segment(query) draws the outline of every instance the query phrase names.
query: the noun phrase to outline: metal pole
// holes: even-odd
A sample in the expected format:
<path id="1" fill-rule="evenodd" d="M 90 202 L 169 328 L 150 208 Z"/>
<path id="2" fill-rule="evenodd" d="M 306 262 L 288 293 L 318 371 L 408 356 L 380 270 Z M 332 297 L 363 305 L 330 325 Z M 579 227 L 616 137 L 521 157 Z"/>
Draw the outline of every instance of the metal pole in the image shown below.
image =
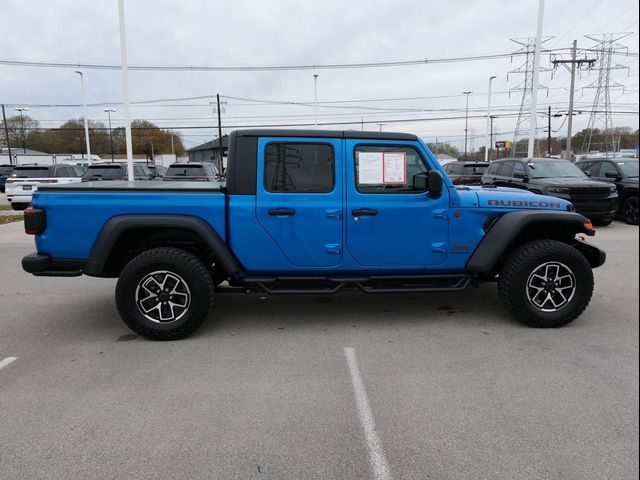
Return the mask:
<path id="1" fill-rule="evenodd" d="M 461 92 L 466 95 L 465 125 L 464 150 L 464 155 L 463 159 L 466 160 L 467 156 L 467 151 L 468 129 L 468 115 L 469 95 L 473 92 L 469 91 L 464 91 L 466 92 Z"/>
<path id="2" fill-rule="evenodd" d="M 551 157 L 551 106 L 549 106 L 548 109 L 548 140 L 547 151 L 548 157 Z"/>
<path id="3" fill-rule="evenodd" d="M 317 117 L 318 113 L 317 112 L 317 80 L 319 75 L 317 74 L 313 74 L 314 80 L 314 125 L 317 129 L 318 124 Z"/>
<path id="4" fill-rule="evenodd" d="M 491 100 L 492 86 L 492 82 L 497 76 L 491 76 L 489 80 L 488 96 L 487 117 L 487 130 L 486 134 L 487 142 L 485 149 L 485 162 L 489 162 L 489 151 L 491 147 L 490 130 L 491 117 L 490 113 L 491 109 Z"/>
<path id="5" fill-rule="evenodd" d="M 109 131 L 110 142 L 111 158 L 112 162 L 114 162 L 114 150 L 112 134 L 112 126 L 111 122 L 110 113 L 116 111 L 116 109 L 110 108 L 103 110 L 108 113 Z"/>
<path id="6" fill-rule="evenodd" d="M 23 154 L 26 154 L 26 139 L 24 123 L 24 119 L 23 112 L 25 111 L 29 111 L 29 109 L 25 107 L 17 107 L 13 109 L 20 112 L 21 134 L 21 145 L 23 149 Z"/>
<path id="7" fill-rule="evenodd" d="M 171 152 L 175 157 L 174 144 L 174 134 L 172 129 L 171 132 L 171 137 L 170 135 L 171 141 Z"/>
<path id="8" fill-rule="evenodd" d="M 528 148 L 528 158 L 533 158 L 534 152 L 534 146 L 536 134 L 536 121 L 537 99 L 539 78 L 540 62 L 540 55 L 542 36 L 544 12 L 544 0 L 539 0 L 538 17 L 536 39 L 534 55 L 534 63 L 531 106 L 530 117 L 530 126 Z"/>
<path id="9" fill-rule="evenodd" d="M 572 57 L 571 68 L 571 73 L 570 92 L 568 116 L 567 123 L 567 136 L 566 157 L 570 160 L 574 159 L 573 158 L 571 147 L 572 147 L 572 128 L 573 114 L 574 102 L 575 80 L 576 64 L 577 44 L 577 40 L 574 39 L 571 53 Z"/>
<path id="10" fill-rule="evenodd" d="M 490 116 L 490 138 L 489 143 L 490 149 L 492 148 L 493 144 L 493 122 L 494 116 Z"/>
<path id="11" fill-rule="evenodd" d="M 9 163 L 13 165 L 13 160 L 10 143 L 8 128 L 6 118 L 5 110 L 5 106 L 6 105 L 2 104 L 2 111 L 3 121 L 6 139 L 9 158 Z"/>
<path id="12" fill-rule="evenodd" d="M 80 75 L 81 83 L 81 92 L 83 108 L 84 123 L 85 137 L 86 148 L 87 154 L 87 160 L 90 161 L 90 155 L 91 155 L 89 134 L 88 125 L 87 111 L 86 106 L 86 95 L 83 72 L 79 71 L 74 72 Z"/>
<path id="13" fill-rule="evenodd" d="M 221 117 L 221 111 L 220 98 L 219 94 L 216 95 L 217 101 L 217 109 L 218 123 L 219 145 L 220 151 L 219 164 L 218 166 L 219 172 L 223 172 L 223 140 L 222 136 Z"/>
<path id="14" fill-rule="evenodd" d="M 123 84 L 123 94 L 125 129 L 128 180 L 133 182 L 134 178 L 133 164 L 132 143 L 130 112 L 129 103 L 128 80 L 127 50 L 126 45 L 126 35 L 124 9 L 124 0 L 118 0 L 120 35 L 121 57 Z"/>

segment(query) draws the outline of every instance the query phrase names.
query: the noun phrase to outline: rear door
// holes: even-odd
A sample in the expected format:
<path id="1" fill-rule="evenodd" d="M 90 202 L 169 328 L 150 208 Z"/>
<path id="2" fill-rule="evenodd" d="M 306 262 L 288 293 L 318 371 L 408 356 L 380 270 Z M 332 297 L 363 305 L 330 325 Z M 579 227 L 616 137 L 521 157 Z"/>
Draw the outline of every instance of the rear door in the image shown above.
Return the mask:
<path id="1" fill-rule="evenodd" d="M 342 172 L 343 156 L 341 139 L 296 138 L 260 138 L 258 142 L 258 155 L 256 213 L 259 222 L 292 265 L 297 267 L 314 268 L 338 266 L 342 259 L 343 203 Z"/>
<path id="2" fill-rule="evenodd" d="M 345 141 L 347 164 L 346 173 L 347 208 L 345 214 L 348 251 L 361 267 L 409 269 L 420 271 L 426 267 L 440 265 L 446 260 L 447 254 L 449 205 L 448 191 L 445 187 L 439 198 L 432 198 L 420 182 L 415 181 L 417 177 L 423 178 L 434 165 L 435 159 L 428 157 L 426 151 L 412 142 L 393 143 L 376 140 L 359 140 L 351 139 Z"/>

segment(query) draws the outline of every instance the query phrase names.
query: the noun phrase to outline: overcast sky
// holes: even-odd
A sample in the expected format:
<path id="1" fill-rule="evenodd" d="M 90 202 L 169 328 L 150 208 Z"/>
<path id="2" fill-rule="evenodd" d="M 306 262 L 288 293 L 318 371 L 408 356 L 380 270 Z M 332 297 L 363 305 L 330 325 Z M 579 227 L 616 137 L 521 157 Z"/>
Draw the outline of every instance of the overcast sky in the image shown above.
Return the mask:
<path id="1" fill-rule="evenodd" d="M 275 65 L 394 61 L 505 53 L 519 48 L 509 38 L 535 36 L 538 1 L 534 0 L 499 1 L 345 0 L 302 1 L 298 0 L 169 1 L 129 0 L 125 2 L 129 65 Z M 486 112 L 488 78 L 497 75 L 493 85 L 495 113 L 512 113 L 520 103 L 521 93 L 506 94 L 522 80 L 522 75 L 506 75 L 525 61 L 522 57 L 508 59 L 385 68 L 256 72 L 179 72 L 133 71 L 129 73 L 131 101 L 216 95 L 275 101 L 314 102 L 313 73 L 318 74 L 318 98 L 319 102 L 444 96 L 448 98 L 322 105 L 318 109 L 319 122 L 354 122 L 349 125 L 324 127 L 340 129 L 360 129 L 362 119 L 366 129 L 414 132 L 429 141 L 449 141 L 462 149 L 464 119 L 445 120 L 441 117 L 464 117 L 465 99 L 461 91 L 473 91 L 468 100 L 472 117 Z M 120 60 L 117 0 L 70 1 L 0 0 L 2 27 L 0 60 L 118 64 Z M 555 36 L 544 46 L 568 49 L 575 38 L 580 48 L 594 45 L 583 35 L 627 31 L 635 33 L 620 41 L 638 54 L 638 4 L 636 0 L 546 0 L 544 35 Z M 0 100 L 13 115 L 15 106 L 29 104 L 29 114 L 44 126 L 57 126 L 67 119 L 82 117 L 82 109 L 75 107 L 40 107 L 36 104 L 59 105 L 81 103 L 79 78 L 72 68 L 42 68 L 0 65 Z M 148 119 L 163 127 L 205 126 L 210 128 L 180 130 L 187 149 L 213 137 L 214 111 L 208 99 L 132 106 L 132 117 Z M 271 105 L 228 99 L 222 125 L 254 125 L 314 122 L 314 106 Z M 612 78 L 627 88 L 612 90 L 613 110 L 637 113 L 614 116 L 614 125 L 638 128 L 638 56 L 616 56 L 616 62 L 631 68 L 613 71 Z M 86 69 L 88 103 L 114 102 L 113 126 L 122 125 L 122 79 L 120 71 Z M 569 73 L 560 68 L 553 74 L 541 73 L 540 83 L 551 90 L 539 93 L 540 109 L 551 103 L 553 113 L 567 110 Z M 597 72 L 583 73 L 577 81 L 577 107 L 590 109 L 595 90 L 580 90 L 597 80 Z M 485 119 L 470 119 L 470 147 L 484 143 Z M 500 138 L 512 138 L 516 118 L 496 118 L 495 128 Z M 105 105 L 88 108 L 89 119 L 106 121 Z M 588 115 L 576 116 L 576 130 L 586 127 Z M 552 128 L 567 133 L 562 118 L 554 118 Z M 441 118 L 429 121 L 394 122 L 390 120 L 412 118 Z M 549 66 L 549 55 L 543 56 L 542 65 Z M 540 116 L 540 129 L 547 120 Z"/>

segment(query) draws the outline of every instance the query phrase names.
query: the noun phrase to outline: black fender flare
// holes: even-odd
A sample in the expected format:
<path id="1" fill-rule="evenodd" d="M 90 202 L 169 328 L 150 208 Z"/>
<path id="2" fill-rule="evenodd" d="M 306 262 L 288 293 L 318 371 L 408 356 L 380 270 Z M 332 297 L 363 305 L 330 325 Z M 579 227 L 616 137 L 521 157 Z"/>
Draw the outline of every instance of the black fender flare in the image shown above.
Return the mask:
<path id="1" fill-rule="evenodd" d="M 489 230 L 480 242 L 478 246 L 467 262 L 466 269 L 469 273 L 478 274 L 487 273 L 493 270 L 500 258 L 520 232 L 527 226 L 535 222 L 556 222 L 575 226 L 576 233 L 586 232 L 584 225 L 591 223 L 586 217 L 574 212 L 550 211 L 538 211 L 525 210 L 507 213 L 498 218 L 491 226 Z"/>
<path id="2" fill-rule="evenodd" d="M 211 250 L 223 269 L 231 276 L 237 276 L 242 270 L 240 264 L 218 233 L 205 221 L 198 217 L 178 215 L 138 215 L 134 214 L 113 217 L 106 222 L 95 241 L 93 245 L 89 259 L 84 267 L 84 273 L 91 276 L 101 276 L 105 269 L 106 263 L 110 253 L 117 240 L 125 231 L 136 228 L 180 228 L 191 231 L 204 241 Z"/>

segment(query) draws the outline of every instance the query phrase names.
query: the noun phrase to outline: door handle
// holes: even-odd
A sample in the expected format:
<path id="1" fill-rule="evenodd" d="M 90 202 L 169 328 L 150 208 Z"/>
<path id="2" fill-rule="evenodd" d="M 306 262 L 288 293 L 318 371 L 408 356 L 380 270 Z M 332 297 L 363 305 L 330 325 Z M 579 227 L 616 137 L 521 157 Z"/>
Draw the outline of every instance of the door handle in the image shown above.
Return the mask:
<path id="1" fill-rule="evenodd" d="M 294 209 L 284 208 L 278 208 L 274 209 L 271 209 L 268 211 L 269 215 L 274 216 L 291 216 L 295 215 L 295 211 Z"/>
<path id="2" fill-rule="evenodd" d="M 352 210 L 352 214 L 354 217 L 365 216 L 376 216 L 378 213 L 378 211 L 374 209 L 370 209 L 366 208 L 364 209 L 358 209 Z"/>

